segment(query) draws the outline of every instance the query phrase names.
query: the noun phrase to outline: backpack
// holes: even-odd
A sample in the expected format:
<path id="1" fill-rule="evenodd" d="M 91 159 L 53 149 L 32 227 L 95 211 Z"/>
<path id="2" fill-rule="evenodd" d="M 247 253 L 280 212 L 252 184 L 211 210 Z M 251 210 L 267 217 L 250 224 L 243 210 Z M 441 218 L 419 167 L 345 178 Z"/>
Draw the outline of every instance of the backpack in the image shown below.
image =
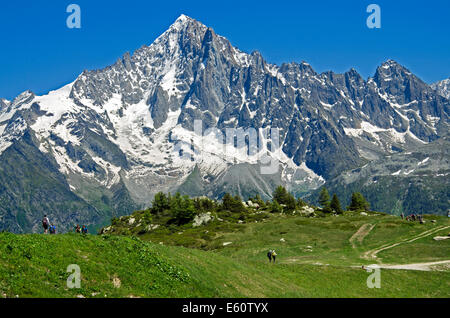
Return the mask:
<path id="1" fill-rule="evenodd" d="M 48 226 L 48 221 L 47 220 L 49 219 L 45 218 L 44 218 L 42 222 L 42 223 L 44 226 Z"/>

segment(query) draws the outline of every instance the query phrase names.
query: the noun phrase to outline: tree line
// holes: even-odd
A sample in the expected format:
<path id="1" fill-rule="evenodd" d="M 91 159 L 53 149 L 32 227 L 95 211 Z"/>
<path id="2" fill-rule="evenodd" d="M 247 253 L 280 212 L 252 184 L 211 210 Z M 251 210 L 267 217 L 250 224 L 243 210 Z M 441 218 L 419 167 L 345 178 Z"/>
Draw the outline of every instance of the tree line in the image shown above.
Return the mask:
<path id="1" fill-rule="evenodd" d="M 334 193 L 330 201 L 330 196 L 328 191 L 324 186 L 320 192 L 318 201 L 323 211 L 328 213 L 333 212 L 338 214 L 342 214 L 344 212 L 341 206 L 340 200 L 336 194 Z M 347 211 L 369 211 L 370 207 L 369 203 L 367 201 L 361 193 L 357 192 L 352 193 L 351 201 L 350 205 L 347 207 Z"/>
<path id="2" fill-rule="evenodd" d="M 147 211 L 151 214 L 149 217 L 163 213 L 169 213 L 177 224 L 186 224 L 193 220 L 197 214 L 205 212 L 219 212 L 226 211 L 236 213 L 248 212 L 250 208 L 254 208 L 274 213 L 292 212 L 307 205 L 307 203 L 300 198 L 296 198 L 282 186 L 278 186 L 274 191 L 272 195 L 272 200 L 263 201 L 259 194 L 249 198 L 247 202 L 251 202 L 250 206 L 243 202 L 242 198 L 238 195 L 234 196 L 226 192 L 220 201 L 215 200 L 205 197 L 198 197 L 192 198 L 187 195 L 175 194 L 158 192 L 153 199 L 151 208 Z M 334 193 L 330 201 L 330 195 L 325 187 L 321 189 L 319 196 L 319 203 L 324 213 L 334 213 L 341 214 L 344 212 L 342 208 L 338 197 Z M 369 205 L 361 193 L 356 192 L 352 194 L 351 204 L 347 208 L 347 210 L 358 211 L 369 211 Z"/>

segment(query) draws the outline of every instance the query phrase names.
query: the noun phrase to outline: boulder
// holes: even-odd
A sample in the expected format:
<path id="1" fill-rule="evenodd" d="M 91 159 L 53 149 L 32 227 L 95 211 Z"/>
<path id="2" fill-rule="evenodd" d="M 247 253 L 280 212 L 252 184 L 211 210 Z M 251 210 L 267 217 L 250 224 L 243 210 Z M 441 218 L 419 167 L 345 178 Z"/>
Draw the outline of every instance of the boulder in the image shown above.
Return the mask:
<path id="1" fill-rule="evenodd" d="M 194 220 L 193 221 L 193 227 L 198 227 L 202 225 L 206 224 L 214 219 L 214 218 L 211 213 L 212 212 L 206 212 L 208 213 L 203 213 L 195 216 Z"/>
<path id="2" fill-rule="evenodd" d="M 434 239 L 432 240 L 438 241 L 443 240 L 450 239 L 450 236 L 437 236 L 432 238 Z"/>
<path id="3" fill-rule="evenodd" d="M 313 216 L 314 214 L 314 210 L 313 208 L 308 206 L 305 206 L 301 208 L 298 212 L 301 216 Z"/>
<path id="4" fill-rule="evenodd" d="M 161 225 L 155 224 L 151 224 L 147 226 L 146 229 L 147 231 L 151 231 L 156 229 Z"/>
<path id="5" fill-rule="evenodd" d="M 253 202 L 249 200 L 249 201 L 246 202 L 246 205 L 249 207 L 258 209 L 259 208 L 259 204 Z"/>

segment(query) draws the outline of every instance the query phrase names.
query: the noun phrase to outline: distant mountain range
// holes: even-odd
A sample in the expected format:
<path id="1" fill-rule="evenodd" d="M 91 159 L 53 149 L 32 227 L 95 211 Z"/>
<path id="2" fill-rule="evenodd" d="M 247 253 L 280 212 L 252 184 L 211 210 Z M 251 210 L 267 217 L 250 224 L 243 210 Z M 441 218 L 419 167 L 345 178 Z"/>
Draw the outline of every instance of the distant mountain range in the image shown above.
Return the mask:
<path id="1" fill-rule="evenodd" d="M 283 184 L 299 196 L 310 195 L 323 184 L 345 196 L 352 190 L 363 190 L 374 208 L 394 213 L 419 211 L 445 214 L 450 203 L 448 175 L 449 93 L 449 79 L 429 86 L 397 62 L 389 60 L 378 67 L 374 76 L 365 81 L 354 68 L 340 75 L 332 72 L 317 73 L 307 62 L 278 65 L 267 64 L 259 52 L 247 54 L 232 46 L 229 41 L 198 21 L 183 15 L 149 46 L 144 46 L 131 55 L 127 53 L 114 64 L 101 70 L 85 71 L 72 83 L 40 97 L 27 90 L 12 101 L 0 99 L 0 230 L 19 232 L 38 231 L 43 214 L 48 214 L 57 225 L 66 229 L 76 223 L 103 225 L 113 216 L 123 215 L 148 205 L 157 191 L 168 191 L 219 198 L 227 191 L 246 197 L 257 193 L 268 199 L 276 185 Z M 268 147 L 260 149 L 280 164 L 276 174 L 263 174 L 257 157 L 242 149 L 225 153 L 214 135 L 207 135 L 206 142 L 195 143 L 194 120 L 202 120 L 203 130 L 215 128 L 224 133 L 231 128 L 245 130 L 253 128 L 266 133 L 272 128 L 279 128 L 281 152 L 277 153 Z"/>

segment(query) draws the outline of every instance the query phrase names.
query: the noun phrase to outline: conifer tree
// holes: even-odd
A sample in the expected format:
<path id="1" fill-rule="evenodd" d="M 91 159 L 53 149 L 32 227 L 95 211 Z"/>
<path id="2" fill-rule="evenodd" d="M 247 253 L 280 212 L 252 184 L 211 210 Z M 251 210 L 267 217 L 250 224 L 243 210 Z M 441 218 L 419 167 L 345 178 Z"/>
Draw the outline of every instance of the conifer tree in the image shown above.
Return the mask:
<path id="1" fill-rule="evenodd" d="M 280 204 L 287 204 L 287 203 L 289 199 L 289 194 L 286 189 L 282 186 L 280 184 L 275 190 L 273 194 L 273 200 L 277 201 Z"/>
<path id="2" fill-rule="evenodd" d="M 346 209 L 353 211 L 368 211 L 370 207 L 369 203 L 367 201 L 362 194 L 358 192 L 353 192 L 352 195 L 350 206 Z"/>
<path id="3" fill-rule="evenodd" d="M 330 201 L 330 196 L 327 189 L 324 187 L 323 186 L 319 195 L 319 203 L 324 209 L 328 207 L 329 207 Z"/>
<path id="4" fill-rule="evenodd" d="M 163 192 L 159 192 L 157 193 L 156 193 L 154 198 L 152 202 L 152 213 L 156 214 L 159 213 L 163 212 L 164 210 L 169 209 L 169 202 L 167 197 Z"/>
<path id="5" fill-rule="evenodd" d="M 330 203 L 330 209 L 336 213 L 341 214 L 343 213 L 340 202 L 337 195 L 335 194 L 334 193 Z"/>

